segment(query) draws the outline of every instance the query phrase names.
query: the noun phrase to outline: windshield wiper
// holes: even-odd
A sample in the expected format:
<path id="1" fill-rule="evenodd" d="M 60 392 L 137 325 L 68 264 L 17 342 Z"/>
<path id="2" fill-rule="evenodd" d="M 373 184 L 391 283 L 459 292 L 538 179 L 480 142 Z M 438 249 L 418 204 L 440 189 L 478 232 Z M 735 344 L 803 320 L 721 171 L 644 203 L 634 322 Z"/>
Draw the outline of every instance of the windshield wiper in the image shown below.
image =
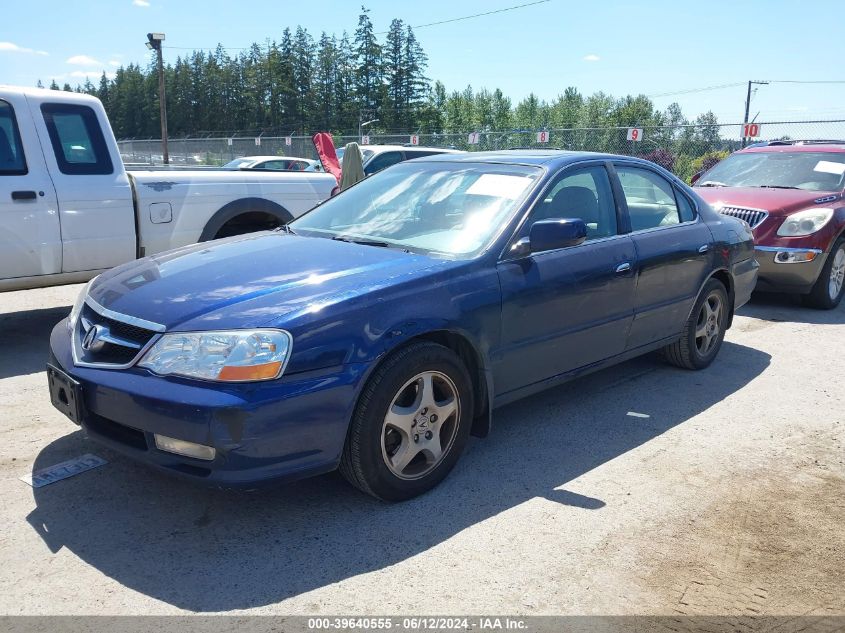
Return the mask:
<path id="1" fill-rule="evenodd" d="M 388 248 L 391 245 L 386 242 L 371 239 L 345 235 L 338 235 L 331 238 L 332 240 L 369 246 Z"/>
<path id="2" fill-rule="evenodd" d="M 706 181 L 702 183 L 697 183 L 696 186 L 701 187 L 727 187 L 728 185 L 722 182 L 716 181 Z"/>
<path id="3" fill-rule="evenodd" d="M 759 185 L 758 188 L 765 188 L 786 189 L 799 189 L 801 188 L 793 186 L 773 185 Z"/>
<path id="4" fill-rule="evenodd" d="M 283 224 L 273 230 L 283 232 L 292 235 L 296 235 L 296 232 L 287 224 Z"/>

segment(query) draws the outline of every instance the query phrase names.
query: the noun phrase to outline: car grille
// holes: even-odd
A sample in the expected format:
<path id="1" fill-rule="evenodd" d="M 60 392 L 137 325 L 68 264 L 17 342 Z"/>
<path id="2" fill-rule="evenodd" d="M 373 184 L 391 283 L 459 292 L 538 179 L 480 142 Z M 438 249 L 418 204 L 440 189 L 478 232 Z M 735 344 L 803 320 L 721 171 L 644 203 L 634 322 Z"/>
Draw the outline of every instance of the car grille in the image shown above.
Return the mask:
<path id="1" fill-rule="evenodd" d="M 741 219 L 748 223 L 751 227 L 753 229 L 760 225 L 768 216 L 768 212 L 763 210 L 728 206 L 725 206 L 720 209 L 720 213 Z"/>
<path id="2" fill-rule="evenodd" d="M 130 366 L 142 354 L 157 335 L 157 331 L 128 322 L 133 318 L 111 312 L 106 316 L 92 306 L 90 302 L 85 302 L 73 334 L 74 359 L 76 364 L 109 368 L 120 368 Z M 97 329 L 97 335 L 93 345 L 85 348 L 85 337 L 93 327 Z"/>

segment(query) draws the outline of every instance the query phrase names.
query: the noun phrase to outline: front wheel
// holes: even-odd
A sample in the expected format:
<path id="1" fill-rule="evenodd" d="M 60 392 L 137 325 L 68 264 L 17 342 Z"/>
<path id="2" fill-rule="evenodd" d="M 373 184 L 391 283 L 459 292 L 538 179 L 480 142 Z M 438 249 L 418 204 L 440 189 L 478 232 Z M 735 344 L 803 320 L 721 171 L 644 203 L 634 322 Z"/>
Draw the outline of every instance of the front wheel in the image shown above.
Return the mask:
<path id="1" fill-rule="evenodd" d="M 351 483 L 363 491 L 385 501 L 400 501 L 422 494 L 437 485 L 454 466 L 468 439 L 473 412 L 473 393 L 468 372 L 458 356 L 448 348 L 428 341 L 411 344 L 392 355 L 378 368 L 365 386 L 353 416 L 340 464 L 341 473 Z"/>
<path id="2" fill-rule="evenodd" d="M 804 304 L 819 309 L 832 309 L 838 306 L 845 293 L 845 237 L 840 237 L 835 243 L 829 255 L 811 292 L 804 296 Z"/>
<path id="3" fill-rule="evenodd" d="M 686 323 L 681 338 L 663 349 L 665 358 L 672 364 L 682 368 L 698 370 L 708 367 L 714 360 L 722 344 L 726 331 L 729 316 L 728 295 L 724 285 L 716 279 L 710 279 L 705 286 Z"/>

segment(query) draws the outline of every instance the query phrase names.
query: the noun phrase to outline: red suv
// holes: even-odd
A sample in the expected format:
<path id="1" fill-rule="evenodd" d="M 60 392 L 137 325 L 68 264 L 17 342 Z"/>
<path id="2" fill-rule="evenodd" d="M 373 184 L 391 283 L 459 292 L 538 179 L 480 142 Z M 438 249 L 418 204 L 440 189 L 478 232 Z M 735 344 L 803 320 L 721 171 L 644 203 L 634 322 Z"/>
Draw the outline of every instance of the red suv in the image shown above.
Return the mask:
<path id="1" fill-rule="evenodd" d="M 845 141 L 774 141 L 755 145 L 736 152 L 695 179 L 696 192 L 718 211 L 744 220 L 751 226 L 755 239 L 756 257 L 760 265 L 757 290 L 802 294 L 806 304 L 816 308 L 829 309 L 836 307 L 842 299 L 845 274 Z"/>

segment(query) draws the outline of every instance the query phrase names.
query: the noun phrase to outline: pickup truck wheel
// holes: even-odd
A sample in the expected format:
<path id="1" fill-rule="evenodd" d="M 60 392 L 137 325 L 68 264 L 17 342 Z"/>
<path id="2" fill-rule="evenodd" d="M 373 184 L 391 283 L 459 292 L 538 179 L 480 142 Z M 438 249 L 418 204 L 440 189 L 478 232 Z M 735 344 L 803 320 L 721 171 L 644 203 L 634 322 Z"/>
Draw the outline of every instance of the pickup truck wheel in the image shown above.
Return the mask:
<path id="1" fill-rule="evenodd" d="M 721 346 L 726 332 L 729 315 L 728 294 L 723 284 L 715 279 L 710 279 L 705 285 L 686 323 L 681 338 L 674 343 L 663 348 L 664 355 L 668 362 L 678 367 L 694 370 L 704 369 L 713 362 Z"/>
<path id="2" fill-rule="evenodd" d="M 403 348 L 391 356 L 377 369 L 364 388 L 353 416 L 340 464 L 341 473 L 352 485 L 377 498 L 387 501 L 401 501 L 417 496 L 431 489 L 444 479 L 454 466 L 468 439 L 473 415 L 473 397 L 470 377 L 460 358 L 448 348 L 431 342 L 418 342 Z"/>
<path id="3" fill-rule="evenodd" d="M 803 297 L 803 301 L 807 306 L 819 309 L 832 309 L 838 306 L 845 293 L 845 236 L 838 239 L 833 246 L 814 286 L 810 293 Z"/>

